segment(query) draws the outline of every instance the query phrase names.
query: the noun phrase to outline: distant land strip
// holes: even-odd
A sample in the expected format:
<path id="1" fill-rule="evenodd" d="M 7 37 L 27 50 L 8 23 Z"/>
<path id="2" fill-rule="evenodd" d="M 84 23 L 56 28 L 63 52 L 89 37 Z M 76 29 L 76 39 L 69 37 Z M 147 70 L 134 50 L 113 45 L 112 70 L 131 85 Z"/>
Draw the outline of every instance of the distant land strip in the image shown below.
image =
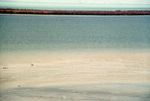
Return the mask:
<path id="1" fill-rule="evenodd" d="M 74 10 L 41 10 L 25 9 L 4 9 L 0 8 L 0 13 L 13 14 L 38 14 L 53 15 L 150 15 L 150 10 L 132 10 L 124 11 L 120 10 L 112 11 L 100 11 L 96 10 L 92 11 L 76 10 L 78 11 Z"/>

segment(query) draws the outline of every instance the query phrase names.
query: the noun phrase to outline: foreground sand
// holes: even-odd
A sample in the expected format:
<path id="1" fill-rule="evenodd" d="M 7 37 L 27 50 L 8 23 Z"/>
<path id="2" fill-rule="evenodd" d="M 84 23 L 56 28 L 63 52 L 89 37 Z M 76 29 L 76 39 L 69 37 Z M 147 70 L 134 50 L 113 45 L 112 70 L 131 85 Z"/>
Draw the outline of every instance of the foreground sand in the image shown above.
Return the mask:
<path id="1" fill-rule="evenodd" d="M 9 53 L 1 55 L 1 63 L 0 67 L 1 75 L 0 73 L 1 81 L 0 79 L 1 89 L 1 101 L 26 101 L 24 100 L 32 101 L 59 101 L 63 100 L 68 101 L 116 101 L 127 99 L 123 101 L 134 101 L 132 100 L 141 101 L 149 101 L 150 91 L 150 52 L 124 52 L 120 53 L 116 52 L 112 53 L 107 52 L 100 53 L 102 52 L 71 52 L 63 53 L 59 52 L 49 54 L 48 52 L 40 53 L 33 53 L 15 54 Z"/>

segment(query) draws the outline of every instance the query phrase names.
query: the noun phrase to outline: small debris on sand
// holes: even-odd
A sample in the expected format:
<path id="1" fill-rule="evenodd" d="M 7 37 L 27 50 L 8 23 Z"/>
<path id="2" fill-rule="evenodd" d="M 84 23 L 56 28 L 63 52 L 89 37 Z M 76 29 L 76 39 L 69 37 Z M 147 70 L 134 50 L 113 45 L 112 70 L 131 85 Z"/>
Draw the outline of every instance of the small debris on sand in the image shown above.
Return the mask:
<path id="1" fill-rule="evenodd" d="M 31 66 L 34 66 L 34 64 L 31 64 Z"/>
<path id="2" fill-rule="evenodd" d="M 21 87 L 21 85 L 18 85 L 18 87 Z"/>
<path id="3" fill-rule="evenodd" d="M 8 67 L 3 67 L 3 69 L 8 69 Z"/>

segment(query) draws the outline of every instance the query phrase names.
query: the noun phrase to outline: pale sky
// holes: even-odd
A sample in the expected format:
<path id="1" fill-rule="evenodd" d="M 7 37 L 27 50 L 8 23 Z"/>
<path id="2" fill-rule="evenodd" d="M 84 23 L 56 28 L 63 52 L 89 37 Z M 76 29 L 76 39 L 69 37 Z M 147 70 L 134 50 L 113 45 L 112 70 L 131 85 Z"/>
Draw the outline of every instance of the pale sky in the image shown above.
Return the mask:
<path id="1" fill-rule="evenodd" d="M 42 2 L 57 3 L 82 3 L 87 4 L 85 3 L 92 4 L 150 4 L 150 0 L 0 0 L 1 1 L 10 1 L 15 2 L 13 1 L 22 2 Z"/>
<path id="2" fill-rule="evenodd" d="M 23 8 L 32 9 L 59 9 L 57 10 L 66 9 L 81 9 L 79 10 L 86 9 L 90 9 L 88 10 L 93 9 L 98 10 L 102 8 L 141 8 L 148 9 L 149 11 L 150 7 L 150 0 L 0 0 L 0 8 L 20 8 L 25 9 Z"/>

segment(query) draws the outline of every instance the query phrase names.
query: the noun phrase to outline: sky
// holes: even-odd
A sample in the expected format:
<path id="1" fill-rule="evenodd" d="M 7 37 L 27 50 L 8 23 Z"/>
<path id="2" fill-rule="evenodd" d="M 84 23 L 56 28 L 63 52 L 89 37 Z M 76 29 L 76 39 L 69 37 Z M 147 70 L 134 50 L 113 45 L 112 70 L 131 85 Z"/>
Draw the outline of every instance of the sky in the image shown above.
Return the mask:
<path id="1" fill-rule="evenodd" d="M 132 9 L 135 8 L 148 9 L 149 11 L 150 7 L 150 0 L 0 0 L 0 8 L 20 8 L 37 9 L 61 9 L 59 10 L 64 9 L 98 9 L 96 10 L 103 8 L 128 8 Z"/>
<path id="2" fill-rule="evenodd" d="M 42 2 L 57 3 L 82 3 L 87 4 L 85 3 L 92 4 L 150 4 L 150 0 L 0 0 L 0 1 L 4 1 L 19 2 L 33 2 L 31 3 L 36 2 Z"/>

